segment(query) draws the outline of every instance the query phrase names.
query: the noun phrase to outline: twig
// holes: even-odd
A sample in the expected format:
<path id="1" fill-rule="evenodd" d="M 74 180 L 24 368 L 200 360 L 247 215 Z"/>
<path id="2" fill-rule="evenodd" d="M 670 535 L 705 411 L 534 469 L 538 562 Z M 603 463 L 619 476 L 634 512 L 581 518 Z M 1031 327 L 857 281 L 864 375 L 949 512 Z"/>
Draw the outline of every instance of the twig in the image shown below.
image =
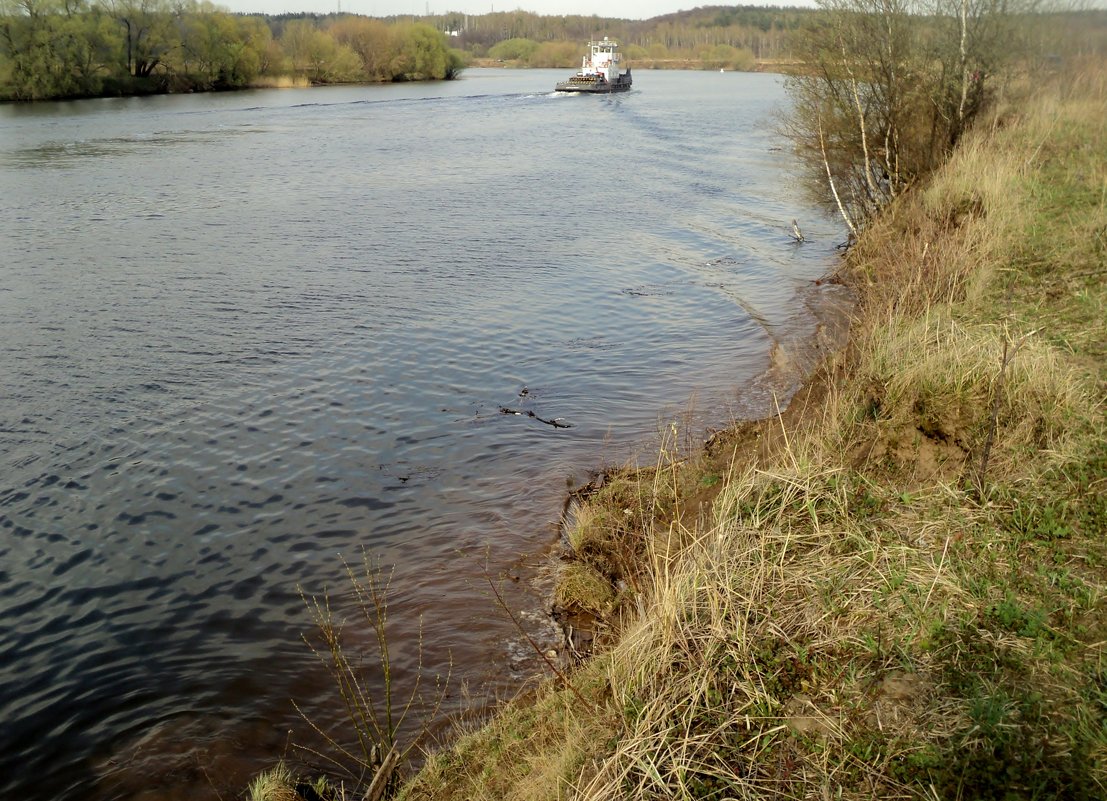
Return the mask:
<path id="1" fill-rule="evenodd" d="M 798 243 L 805 243 L 806 241 L 805 237 L 800 228 L 796 219 L 792 219 L 792 232 L 793 236 Z"/>
<path id="2" fill-rule="evenodd" d="M 998 427 L 998 418 L 1007 369 L 1019 350 L 1036 331 L 1029 332 L 1020 338 L 1017 343 L 1012 343 L 1005 327 L 1004 332 L 1003 350 L 1000 370 L 996 380 L 994 389 L 988 429 L 976 482 L 976 489 L 978 497 L 983 498 L 987 471 L 989 463 L 991 450 Z"/>
<path id="3" fill-rule="evenodd" d="M 491 589 L 497 603 L 508 616 L 515 627 L 525 638 L 533 649 L 559 679 L 563 685 L 573 693 L 577 699 L 590 708 L 595 708 L 595 704 L 586 699 L 580 692 L 569 680 L 565 673 L 551 660 L 514 615 L 496 584 L 486 570 L 484 576 Z"/>
<path id="4" fill-rule="evenodd" d="M 939 564 L 933 581 L 924 600 L 921 611 L 925 611 L 927 607 L 932 594 L 939 580 L 946 556 L 951 537 L 947 537 L 945 541 Z"/>
<path id="5" fill-rule="evenodd" d="M 524 411 L 501 406 L 499 411 L 503 414 L 520 416 L 524 415 L 556 428 L 570 428 L 572 424 L 563 423 L 556 419 L 546 419 L 539 416 L 531 410 Z"/>
<path id="6" fill-rule="evenodd" d="M 382 674 L 381 700 L 374 701 L 362 666 L 354 664 L 343 646 L 343 622 L 336 622 L 328 595 L 308 597 L 301 588 L 301 596 L 314 618 L 322 643 L 318 647 L 304 634 L 303 640 L 329 671 L 346 711 L 347 728 L 352 728 L 356 742 L 347 746 L 313 720 L 293 701 L 294 707 L 301 717 L 321 739 L 329 753 L 312 747 L 294 744 L 294 748 L 320 759 L 351 779 L 359 791 L 368 781 L 370 790 L 365 798 L 379 799 L 391 776 L 429 730 L 429 722 L 439 714 L 446 693 L 441 676 L 436 676 L 437 689 L 433 704 L 428 704 L 422 693 L 424 676 L 421 622 L 419 631 L 418 660 L 410 693 L 398 698 L 389 646 L 387 607 L 390 580 L 382 577 L 382 570 L 363 553 L 364 579 L 343 559 L 355 606 L 374 635 L 377 667 Z M 420 716 L 418 732 L 401 745 L 399 734 L 412 711 Z M 380 757 L 387 751 L 383 764 Z"/>
<path id="7" fill-rule="evenodd" d="M 205 766 L 198 763 L 200 769 L 215 795 L 218 801 L 223 801 L 223 798 L 221 794 L 211 778 Z"/>

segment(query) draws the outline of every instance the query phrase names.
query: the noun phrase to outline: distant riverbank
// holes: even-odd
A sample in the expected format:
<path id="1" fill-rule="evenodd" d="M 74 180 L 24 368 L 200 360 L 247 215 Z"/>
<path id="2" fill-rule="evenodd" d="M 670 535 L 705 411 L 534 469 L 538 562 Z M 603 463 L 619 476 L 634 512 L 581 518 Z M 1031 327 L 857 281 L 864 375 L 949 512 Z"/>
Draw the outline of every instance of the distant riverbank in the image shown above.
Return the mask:
<path id="1" fill-rule="evenodd" d="M 457 77 L 466 62 L 466 55 L 453 47 L 441 30 L 422 22 L 392 21 L 346 15 L 318 26 L 316 19 L 236 15 L 206 7 L 178 8 L 154 0 L 135 10 L 126 3 L 94 4 L 79 11 L 0 15 L 0 100 L 27 101 L 192 93 L 269 86 L 404 82 L 446 80 Z"/>
<path id="2" fill-rule="evenodd" d="M 232 14 L 209 5 L 158 0 L 91 0 L 86 4 L 45 7 L 38 3 L 16 4 L 7 12 L 0 11 L 0 99 L 20 101 L 212 91 L 280 83 L 283 77 L 312 84 L 439 80 L 454 77 L 468 63 L 493 67 L 512 62 L 536 68 L 566 68 L 577 64 L 590 36 L 608 36 L 621 44 L 626 62 L 640 69 L 754 70 L 793 57 L 795 36 L 808 26 L 819 24 L 820 12 L 810 9 L 765 8 L 693 9 L 638 22 L 612 18 L 538 15 L 520 11 L 477 14 L 456 13 L 371 17 L 348 13 Z"/>
<path id="3" fill-rule="evenodd" d="M 303 75 L 260 75 L 253 78 L 247 83 L 232 85 L 199 85 L 184 77 L 179 76 L 171 80 L 154 79 L 111 81 L 104 83 L 97 93 L 81 93 L 35 100 L 90 100 L 94 99 L 229 92 L 263 89 L 305 89 L 317 87 L 354 86 L 376 86 L 395 83 L 428 83 L 446 80 L 458 80 L 462 75 L 462 68 L 458 69 L 447 78 L 416 78 L 409 80 L 359 80 L 329 81 L 313 80 Z M 15 99 L 8 97 L 0 97 L 0 103 L 36 102 L 25 99 Z"/>
<path id="4" fill-rule="evenodd" d="M 732 62 L 721 62 L 717 59 L 677 58 L 636 58 L 628 64 L 632 70 L 684 70 L 761 72 L 787 74 L 798 68 L 800 63 L 790 60 L 779 60 L 757 59 L 750 61 L 743 60 L 737 65 Z M 469 66 L 487 68 L 531 69 L 531 66 L 521 61 L 490 58 L 472 58 Z M 579 68 L 579 62 L 572 62 L 556 68 L 573 69 Z"/>

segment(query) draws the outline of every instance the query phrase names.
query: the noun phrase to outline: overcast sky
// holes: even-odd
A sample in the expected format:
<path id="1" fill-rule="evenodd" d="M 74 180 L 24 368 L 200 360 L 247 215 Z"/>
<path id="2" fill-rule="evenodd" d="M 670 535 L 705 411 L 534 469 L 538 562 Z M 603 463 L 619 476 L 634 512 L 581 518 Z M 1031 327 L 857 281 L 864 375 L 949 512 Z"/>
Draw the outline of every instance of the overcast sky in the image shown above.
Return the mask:
<path id="1" fill-rule="evenodd" d="M 303 11 L 323 13 L 341 11 L 372 16 L 412 15 L 437 14 L 454 11 L 474 14 L 508 11 L 519 9 L 545 15 L 565 15 L 576 14 L 633 19 L 643 19 L 706 5 L 727 5 L 726 0 L 704 0 L 700 2 L 683 2 L 679 0 L 609 0 L 602 2 L 583 0 L 240 0 L 216 0 L 216 4 L 237 12 L 277 13 Z M 775 4 L 766 0 L 765 5 L 813 6 L 813 0 L 779 0 Z"/>

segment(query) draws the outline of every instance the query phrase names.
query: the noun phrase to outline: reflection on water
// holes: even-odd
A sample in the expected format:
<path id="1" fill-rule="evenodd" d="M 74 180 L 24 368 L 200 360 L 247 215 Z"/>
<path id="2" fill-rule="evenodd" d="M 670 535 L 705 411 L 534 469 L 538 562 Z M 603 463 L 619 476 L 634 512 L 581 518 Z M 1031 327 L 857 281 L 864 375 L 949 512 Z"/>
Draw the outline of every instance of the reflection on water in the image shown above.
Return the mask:
<path id="1" fill-rule="evenodd" d="M 609 98 L 554 96 L 555 71 L 471 71 L 463 81 L 415 86 L 352 87 L 0 107 L 0 397 L 0 653 L 0 788 L 5 797 L 50 798 L 227 797 L 306 732 L 289 699 L 323 722 L 338 714 L 324 673 L 299 638 L 310 623 L 300 596 L 342 586 L 342 558 L 358 560 L 363 549 L 394 569 L 390 607 L 398 672 L 416 670 L 420 627 L 427 671 L 453 674 L 450 710 L 461 705 L 465 683 L 478 700 L 511 690 L 533 665 L 483 583 L 483 572 L 512 575 L 504 589 L 545 641 L 552 641 L 535 577 L 552 543 L 566 483 L 648 447 L 658 419 L 680 413 L 695 396 L 697 427 L 764 412 L 794 384 L 797 346 L 814 335 L 826 290 L 811 283 L 831 264 L 839 231 L 805 202 L 768 122 L 784 93 L 771 75 L 650 73 L 629 93 Z M 788 234 L 798 217 L 810 243 L 799 247 Z"/>

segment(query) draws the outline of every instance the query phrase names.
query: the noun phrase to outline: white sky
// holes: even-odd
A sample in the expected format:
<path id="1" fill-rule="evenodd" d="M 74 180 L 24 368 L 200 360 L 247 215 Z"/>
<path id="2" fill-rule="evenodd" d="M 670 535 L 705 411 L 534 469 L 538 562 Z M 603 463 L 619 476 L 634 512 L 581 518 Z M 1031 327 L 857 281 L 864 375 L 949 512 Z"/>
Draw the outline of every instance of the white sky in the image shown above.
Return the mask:
<path id="1" fill-rule="evenodd" d="M 703 0 L 699 2 L 683 0 L 609 0 L 602 2 L 583 0 L 215 0 L 216 4 L 235 12 L 276 13 L 303 11 L 322 13 L 341 11 L 372 16 L 411 15 L 438 14 L 454 11 L 473 14 L 509 11 L 520 9 L 544 15 L 594 15 L 630 19 L 644 19 L 706 5 L 736 5 L 738 0 Z M 814 6 L 813 0 L 765 0 L 764 5 Z"/>

